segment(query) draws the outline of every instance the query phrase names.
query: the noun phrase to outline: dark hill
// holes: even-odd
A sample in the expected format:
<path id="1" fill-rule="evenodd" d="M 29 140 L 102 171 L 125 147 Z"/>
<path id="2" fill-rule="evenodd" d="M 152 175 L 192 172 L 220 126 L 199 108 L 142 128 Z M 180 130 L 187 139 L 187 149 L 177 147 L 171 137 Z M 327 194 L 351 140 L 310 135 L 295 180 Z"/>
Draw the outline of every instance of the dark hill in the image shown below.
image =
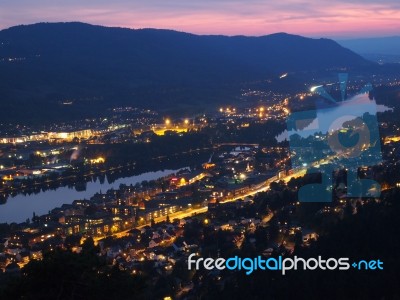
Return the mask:
<path id="1" fill-rule="evenodd" d="M 28 114 L 35 113 L 38 118 L 79 117 L 121 104 L 165 108 L 172 106 L 183 107 L 200 105 L 204 106 L 217 101 L 226 101 L 237 89 L 238 83 L 254 80 L 260 80 L 286 71 L 313 71 L 330 69 L 363 67 L 372 64 L 363 58 L 329 39 L 312 39 L 281 33 L 260 37 L 228 36 L 201 36 L 168 30 L 111 28 L 78 23 L 42 23 L 34 25 L 18 26 L 0 31 L 0 103 L 3 108 L 0 113 L 3 119 L 20 117 L 25 119 Z M 66 109 L 61 103 L 67 100 L 72 100 L 74 104 Z"/>

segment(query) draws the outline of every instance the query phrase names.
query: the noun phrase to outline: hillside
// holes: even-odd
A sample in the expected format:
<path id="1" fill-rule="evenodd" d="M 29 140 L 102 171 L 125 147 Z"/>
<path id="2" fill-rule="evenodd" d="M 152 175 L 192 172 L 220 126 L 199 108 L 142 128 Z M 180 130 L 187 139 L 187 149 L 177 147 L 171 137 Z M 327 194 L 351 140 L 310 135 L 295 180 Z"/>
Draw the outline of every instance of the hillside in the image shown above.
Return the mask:
<path id="1" fill-rule="evenodd" d="M 4 121 L 11 116 L 15 118 L 49 120 L 61 118 L 77 118 L 98 113 L 107 108 L 119 105 L 129 105 L 165 109 L 173 107 L 204 107 L 232 99 L 239 91 L 240 84 L 256 80 L 263 80 L 284 72 L 333 70 L 342 68 L 355 69 L 373 64 L 329 39 L 312 39 L 281 33 L 258 37 L 233 36 L 202 36 L 168 30 L 111 28 L 78 23 L 41 23 L 33 25 L 18 26 L 0 31 L 0 103 L 2 107 L 0 116 Z M 66 107 L 65 102 L 72 103 Z"/>

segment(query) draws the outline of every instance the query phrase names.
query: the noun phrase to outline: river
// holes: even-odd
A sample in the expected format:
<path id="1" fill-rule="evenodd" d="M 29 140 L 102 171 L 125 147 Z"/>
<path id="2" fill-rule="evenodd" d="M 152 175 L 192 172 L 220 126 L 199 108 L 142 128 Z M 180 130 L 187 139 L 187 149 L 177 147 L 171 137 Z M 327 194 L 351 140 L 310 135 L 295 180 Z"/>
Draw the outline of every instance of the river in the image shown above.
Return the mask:
<path id="1" fill-rule="evenodd" d="M 304 128 L 296 131 L 293 128 L 289 133 L 286 129 L 276 137 L 277 142 L 282 142 L 288 139 L 288 134 L 290 135 L 296 133 L 304 138 L 322 131 L 325 134 L 327 130 L 331 130 L 334 126 L 341 128 L 343 123 L 344 122 L 349 121 L 362 116 L 367 113 L 374 115 L 388 111 L 393 111 L 393 109 L 384 105 L 377 104 L 375 100 L 370 100 L 367 94 L 359 94 L 343 102 L 337 102 L 335 106 L 327 108 L 322 107 L 318 108 L 318 101 L 317 104 L 317 108 L 315 112 L 314 120 Z M 298 112 L 293 115 L 306 119 L 310 119 L 309 112 Z"/>
<path id="2" fill-rule="evenodd" d="M 109 183 L 107 179 L 101 184 L 99 179 L 87 182 L 85 190 L 80 191 L 73 187 L 61 187 L 54 190 L 50 190 L 42 191 L 36 194 L 26 195 L 20 194 L 14 197 L 9 197 L 6 203 L 0 206 L 0 223 L 8 223 L 15 222 L 19 223 L 23 222 L 28 218 L 32 218 L 34 211 L 36 215 L 46 214 L 48 211 L 65 204 L 70 204 L 75 200 L 84 199 L 88 199 L 96 193 L 101 191 L 104 192 L 111 188 L 118 189 L 121 183 L 127 185 L 139 183 L 145 180 L 153 180 L 180 171 L 179 170 L 161 170 L 153 172 L 148 172 L 129 177 L 121 178 Z"/>

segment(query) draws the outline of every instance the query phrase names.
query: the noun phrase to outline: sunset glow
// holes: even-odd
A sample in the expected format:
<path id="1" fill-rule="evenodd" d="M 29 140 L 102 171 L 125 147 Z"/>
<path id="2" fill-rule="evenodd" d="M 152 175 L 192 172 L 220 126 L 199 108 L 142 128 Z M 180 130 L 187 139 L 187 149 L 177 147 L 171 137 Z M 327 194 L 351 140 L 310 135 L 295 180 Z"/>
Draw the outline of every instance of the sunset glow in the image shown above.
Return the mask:
<path id="1" fill-rule="evenodd" d="M 257 0 L 243 1 L 235 0 L 231 1 L 223 0 L 195 2 L 179 0 L 170 1 L 152 0 L 130 1 L 126 0 L 106 1 L 78 1 L 74 0 L 66 2 L 42 0 L 34 1 L 12 1 L 6 0 L 0 12 L 0 29 L 20 24 L 28 24 L 41 22 L 78 21 L 101 25 L 134 28 L 163 28 L 201 34 L 252 35 L 262 35 L 277 32 L 285 32 L 307 36 L 348 37 L 364 37 L 396 35 L 400 33 L 400 5 L 398 1 L 390 0 L 376 2 L 359 0 L 345 1 L 310 1 L 306 2 L 297 0 L 279 1 L 261 1 Z"/>

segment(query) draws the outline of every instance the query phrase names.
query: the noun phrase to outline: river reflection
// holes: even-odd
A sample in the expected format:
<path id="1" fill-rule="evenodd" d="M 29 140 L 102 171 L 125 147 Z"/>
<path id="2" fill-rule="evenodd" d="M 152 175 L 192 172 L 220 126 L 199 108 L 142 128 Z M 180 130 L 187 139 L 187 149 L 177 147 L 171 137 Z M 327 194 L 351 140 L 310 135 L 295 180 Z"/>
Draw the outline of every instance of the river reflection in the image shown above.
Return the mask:
<path id="1" fill-rule="evenodd" d="M 108 180 L 107 175 L 100 178 L 95 177 L 92 181 L 79 183 L 75 185 L 60 187 L 55 190 L 51 190 L 41 191 L 36 194 L 26 195 L 20 194 L 14 197 L 9 197 L 6 203 L 0 206 L 0 223 L 23 222 L 28 218 L 32 218 L 33 212 L 37 215 L 45 214 L 49 211 L 64 204 L 69 204 L 78 199 L 88 199 L 96 193 L 101 191 L 104 192 L 111 188 L 118 189 L 121 183 L 127 185 L 139 183 L 145 180 L 153 180 L 176 172 L 179 170 L 159 170 L 159 171 L 143 173 L 139 175 L 122 178 L 115 180 Z"/>

